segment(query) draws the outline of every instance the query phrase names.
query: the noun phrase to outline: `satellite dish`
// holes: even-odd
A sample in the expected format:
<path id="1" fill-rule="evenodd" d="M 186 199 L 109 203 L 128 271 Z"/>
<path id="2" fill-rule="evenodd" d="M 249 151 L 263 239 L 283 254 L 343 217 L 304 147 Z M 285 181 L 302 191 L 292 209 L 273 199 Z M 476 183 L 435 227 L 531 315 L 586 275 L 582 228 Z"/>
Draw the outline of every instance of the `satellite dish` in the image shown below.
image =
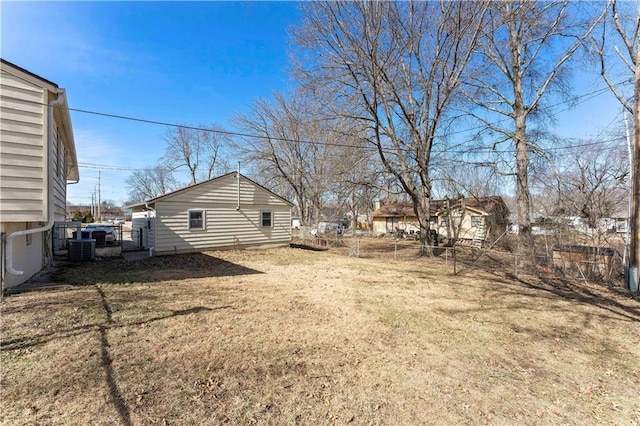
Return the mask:
<path id="1" fill-rule="evenodd" d="M 316 235 L 317 234 L 317 230 L 316 229 L 312 229 L 311 232 L 312 235 Z"/>

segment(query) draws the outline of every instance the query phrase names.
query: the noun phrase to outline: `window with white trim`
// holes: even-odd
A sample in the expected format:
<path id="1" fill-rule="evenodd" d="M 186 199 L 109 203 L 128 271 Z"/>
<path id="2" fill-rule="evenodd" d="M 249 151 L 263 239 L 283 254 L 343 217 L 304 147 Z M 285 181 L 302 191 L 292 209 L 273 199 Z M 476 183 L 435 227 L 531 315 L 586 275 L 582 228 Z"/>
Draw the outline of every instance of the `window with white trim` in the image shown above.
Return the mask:
<path id="1" fill-rule="evenodd" d="M 188 210 L 188 221 L 189 229 L 194 230 L 205 229 L 205 215 L 204 210 L 199 209 L 197 210 Z"/>
<path id="2" fill-rule="evenodd" d="M 440 220 L 440 226 L 448 226 L 448 217 L 446 216 L 442 216 Z"/>
<path id="3" fill-rule="evenodd" d="M 482 216 L 471 216 L 471 226 L 474 227 L 478 227 L 482 225 Z"/>
<path id="4" fill-rule="evenodd" d="M 273 223 L 272 212 L 270 211 L 262 211 L 261 214 L 261 227 L 272 227 Z"/>

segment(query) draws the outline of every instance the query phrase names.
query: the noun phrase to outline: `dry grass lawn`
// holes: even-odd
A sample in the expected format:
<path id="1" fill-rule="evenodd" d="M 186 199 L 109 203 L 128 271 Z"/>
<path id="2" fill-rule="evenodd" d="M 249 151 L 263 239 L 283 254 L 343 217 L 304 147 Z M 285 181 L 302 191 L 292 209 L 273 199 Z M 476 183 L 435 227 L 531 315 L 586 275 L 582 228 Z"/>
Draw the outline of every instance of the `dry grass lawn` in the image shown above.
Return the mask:
<path id="1" fill-rule="evenodd" d="M 168 424 L 378 424 L 401 425 L 432 424 L 640 424 L 640 302 L 604 287 L 562 281 L 516 280 L 501 272 L 468 271 L 457 277 L 439 259 L 366 259 L 293 249 L 218 252 L 126 262 L 122 259 L 62 267 L 51 276 L 54 281 L 72 285 L 8 296 L 1 306 L 2 345 L 0 350 L 1 394 L 0 422 L 9 425 L 56 424 L 135 425 Z"/>

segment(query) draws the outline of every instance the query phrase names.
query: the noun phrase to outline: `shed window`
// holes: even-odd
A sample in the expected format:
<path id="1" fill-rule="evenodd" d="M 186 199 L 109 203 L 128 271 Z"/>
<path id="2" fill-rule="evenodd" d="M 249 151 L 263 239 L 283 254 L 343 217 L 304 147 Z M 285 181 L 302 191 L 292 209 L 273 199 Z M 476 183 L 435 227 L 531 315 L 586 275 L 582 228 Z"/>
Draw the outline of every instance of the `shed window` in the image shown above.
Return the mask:
<path id="1" fill-rule="evenodd" d="M 204 212 L 203 210 L 188 210 L 189 225 L 189 229 L 205 229 Z"/>
<path id="2" fill-rule="evenodd" d="M 272 227 L 272 212 L 270 211 L 262 211 L 261 214 L 261 226 L 264 227 Z"/>
<path id="3" fill-rule="evenodd" d="M 471 223 L 472 227 L 478 227 L 482 225 L 482 217 L 480 216 L 471 216 Z"/>

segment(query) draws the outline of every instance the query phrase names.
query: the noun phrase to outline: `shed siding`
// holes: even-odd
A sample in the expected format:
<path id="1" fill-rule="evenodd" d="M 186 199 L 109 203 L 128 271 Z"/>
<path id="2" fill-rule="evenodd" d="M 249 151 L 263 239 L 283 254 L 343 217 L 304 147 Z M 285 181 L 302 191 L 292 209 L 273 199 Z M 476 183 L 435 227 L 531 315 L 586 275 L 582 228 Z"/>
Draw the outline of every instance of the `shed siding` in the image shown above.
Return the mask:
<path id="1" fill-rule="evenodd" d="M 240 208 L 236 210 L 238 190 L 236 176 L 228 175 L 211 182 L 182 191 L 157 202 L 155 207 L 158 215 L 157 222 L 155 249 L 159 254 L 202 250 L 216 248 L 284 246 L 290 244 L 291 234 L 291 210 L 290 205 L 278 197 L 244 178 L 240 179 Z M 188 225 L 188 213 L 189 209 L 202 209 L 205 213 L 205 230 L 189 230 Z M 260 221 L 262 211 L 272 211 L 272 227 L 262 228 Z"/>
<path id="2" fill-rule="evenodd" d="M 0 101 L 0 212 L 3 222 L 37 222 L 46 220 L 46 181 L 45 154 L 47 119 L 46 108 L 48 92 L 44 89 L 4 71 L 0 74 L 0 90 L 2 94 Z"/>

